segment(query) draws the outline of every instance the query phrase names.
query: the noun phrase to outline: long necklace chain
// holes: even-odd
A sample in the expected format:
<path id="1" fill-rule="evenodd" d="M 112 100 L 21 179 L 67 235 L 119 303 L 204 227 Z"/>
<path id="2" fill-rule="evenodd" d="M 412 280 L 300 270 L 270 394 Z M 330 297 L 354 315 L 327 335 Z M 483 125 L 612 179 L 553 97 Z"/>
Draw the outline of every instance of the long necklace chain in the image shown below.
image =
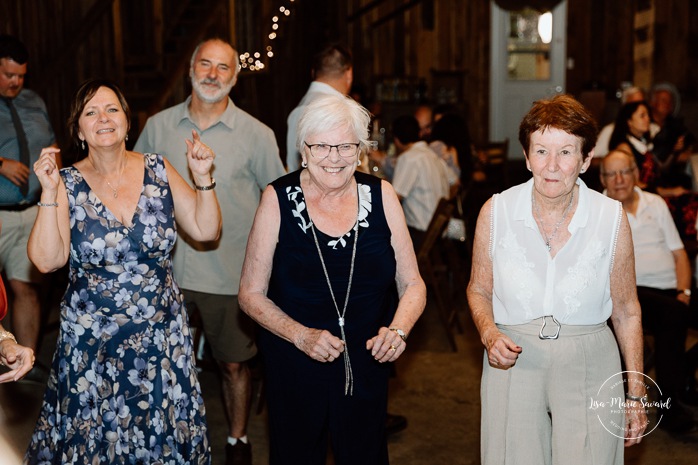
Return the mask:
<path id="1" fill-rule="evenodd" d="M 349 356 L 349 352 L 344 329 L 345 323 L 345 316 L 348 304 L 353 277 L 358 238 L 358 229 L 359 223 L 357 214 L 357 220 L 353 229 L 354 233 L 354 238 L 348 284 L 344 305 L 342 312 L 340 313 L 332 286 L 319 243 L 315 229 L 314 224 L 311 219 L 311 229 L 315 243 L 330 292 L 338 317 L 342 341 L 344 342 L 344 356 L 345 378 L 345 394 L 353 395 L 353 374 Z"/>
<path id="2" fill-rule="evenodd" d="M 118 187 L 114 188 L 107 178 L 100 172 L 96 168 L 92 162 L 92 160 L 89 160 L 93 168 L 104 180 L 108 186 L 112 191 L 114 199 L 118 197 L 118 190 L 120 186 L 124 169 L 127 163 L 127 160 L 123 163 L 121 169 L 118 180 L 117 186 Z"/>
<path id="3" fill-rule="evenodd" d="M 571 194 L 570 200 L 560 220 L 556 223 L 552 233 L 549 237 L 546 232 L 544 223 L 541 218 L 538 204 L 536 203 L 532 191 L 532 201 L 534 209 L 534 213 L 540 223 L 542 232 L 545 237 L 546 241 L 546 246 L 549 253 L 552 248 L 551 244 L 558 232 L 559 227 L 565 220 L 571 208 L 573 202 L 574 196 L 574 188 Z"/>

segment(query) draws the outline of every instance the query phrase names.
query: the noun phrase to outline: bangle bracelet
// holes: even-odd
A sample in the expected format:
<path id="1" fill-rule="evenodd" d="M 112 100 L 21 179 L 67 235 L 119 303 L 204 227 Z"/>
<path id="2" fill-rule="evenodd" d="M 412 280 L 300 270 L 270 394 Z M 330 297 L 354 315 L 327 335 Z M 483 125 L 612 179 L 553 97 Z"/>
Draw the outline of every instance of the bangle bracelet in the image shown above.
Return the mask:
<path id="1" fill-rule="evenodd" d="M 0 343 L 4 341 L 5 340 L 10 340 L 14 342 L 16 344 L 17 342 L 15 337 L 11 332 L 3 330 L 0 330 Z"/>
<path id="2" fill-rule="evenodd" d="M 58 203 L 57 202 L 47 203 L 37 202 L 37 205 L 41 207 L 58 207 Z"/>
<path id="3" fill-rule="evenodd" d="M 647 394 L 644 395 L 640 397 L 631 395 L 627 393 L 625 397 L 630 400 L 640 402 L 647 402 L 648 399 Z"/>
<path id="4" fill-rule="evenodd" d="M 216 182 L 212 177 L 211 184 L 207 186 L 199 186 L 194 183 L 195 190 L 196 189 L 200 191 L 204 191 L 213 190 L 216 186 Z"/>

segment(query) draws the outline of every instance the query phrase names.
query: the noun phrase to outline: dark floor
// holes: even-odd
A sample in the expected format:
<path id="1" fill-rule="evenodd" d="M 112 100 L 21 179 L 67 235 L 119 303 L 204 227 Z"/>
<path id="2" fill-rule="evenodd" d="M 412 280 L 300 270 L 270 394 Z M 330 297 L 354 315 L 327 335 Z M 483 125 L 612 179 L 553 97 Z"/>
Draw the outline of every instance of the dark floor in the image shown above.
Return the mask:
<path id="1" fill-rule="evenodd" d="M 438 464 L 461 465 L 479 463 L 479 386 L 482 358 L 482 351 L 478 337 L 468 316 L 462 311 L 460 316 L 465 328 L 464 333 L 456 336 L 459 352 L 451 351 L 434 310 L 430 305 L 410 337 L 408 351 L 397 363 L 397 377 L 391 381 L 390 411 L 408 417 L 408 428 L 388 439 L 391 463 L 403 465 L 431 465 Z M 12 463 L 3 446 L 4 441 L 18 454 L 22 453 L 28 442 L 38 411 L 43 390 L 41 385 L 26 383 L 0 385 L 0 465 Z M 626 450 L 626 464 L 643 465 L 681 465 L 698 463 L 698 432 L 675 438 L 658 429 L 645 438 L 641 445 Z M 204 370 L 200 378 L 206 403 L 213 450 L 214 464 L 223 464 L 223 452 L 227 431 L 224 421 L 217 374 L 210 370 Z M 255 403 L 250 419 L 249 436 L 252 441 L 254 464 L 268 463 L 265 411 L 257 415 Z M 48 366 L 57 332 L 53 330 L 46 334 L 38 359 Z M 51 315 L 53 322 L 58 317 Z"/>

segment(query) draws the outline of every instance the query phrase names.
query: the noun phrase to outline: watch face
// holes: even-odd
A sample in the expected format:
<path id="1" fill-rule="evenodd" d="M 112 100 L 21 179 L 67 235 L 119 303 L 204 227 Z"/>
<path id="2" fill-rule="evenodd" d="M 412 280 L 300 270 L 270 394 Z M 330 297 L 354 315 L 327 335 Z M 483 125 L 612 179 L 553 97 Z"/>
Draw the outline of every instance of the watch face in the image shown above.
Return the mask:
<path id="1" fill-rule="evenodd" d="M 395 332 L 404 340 L 406 339 L 406 335 L 404 331 L 402 329 L 396 328 L 390 328 L 391 330 Z"/>

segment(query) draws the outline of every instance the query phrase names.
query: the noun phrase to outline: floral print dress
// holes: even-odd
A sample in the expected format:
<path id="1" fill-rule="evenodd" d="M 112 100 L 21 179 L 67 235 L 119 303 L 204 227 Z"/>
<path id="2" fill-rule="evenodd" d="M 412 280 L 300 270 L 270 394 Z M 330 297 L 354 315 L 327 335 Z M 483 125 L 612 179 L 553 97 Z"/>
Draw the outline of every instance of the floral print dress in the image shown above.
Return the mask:
<path id="1" fill-rule="evenodd" d="M 173 277 L 170 255 L 177 237 L 173 201 L 162 156 L 146 153 L 143 189 L 130 227 L 120 223 L 89 187 L 78 170 L 71 167 L 60 171 L 68 192 L 71 231 L 69 285 L 61 303 L 60 331 L 44 401 L 25 459 L 30 464 L 83 464 L 108 463 L 209 464 L 210 456 L 204 406 L 192 355 L 192 341 L 181 293 Z"/>

